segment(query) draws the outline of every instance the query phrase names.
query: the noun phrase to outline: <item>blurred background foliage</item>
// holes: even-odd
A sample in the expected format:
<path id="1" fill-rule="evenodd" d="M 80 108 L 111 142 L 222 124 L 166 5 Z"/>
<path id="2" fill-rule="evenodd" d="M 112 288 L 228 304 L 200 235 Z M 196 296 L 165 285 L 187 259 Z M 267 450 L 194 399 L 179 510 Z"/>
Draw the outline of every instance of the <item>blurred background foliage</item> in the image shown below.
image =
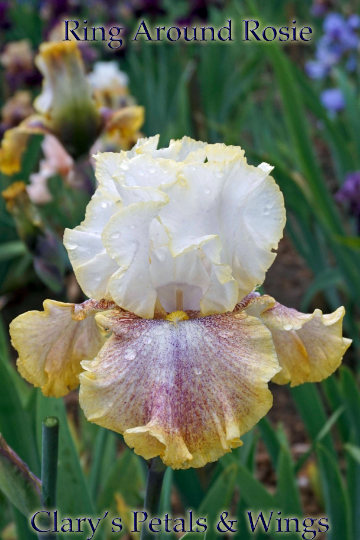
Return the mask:
<path id="1" fill-rule="evenodd" d="M 89 25 L 124 25 L 125 42 L 119 50 L 110 50 L 105 43 L 78 43 L 87 73 L 95 73 L 93 88 L 95 98 L 102 75 L 94 67 L 99 62 L 114 62 L 119 93 L 106 89 L 100 109 L 102 117 L 136 104 L 145 108 L 145 120 L 140 130 L 146 136 L 161 133 L 160 145 L 185 135 L 209 141 L 243 146 L 250 163 L 268 162 L 275 166 L 274 176 L 285 196 L 287 223 L 279 254 L 262 289 L 281 302 L 306 312 L 317 307 L 330 312 L 342 304 L 346 306 L 345 335 L 355 340 L 340 372 L 319 385 L 307 385 L 294 389 L 274 387 L 274 409 L 246 436 L 242 447 L 201 470 L 166 471 L 160 514 L 183 515 L 189 508 L 211 520 L 227 508 L 239 520 L 237 538 L 276 538 L 277 531 L 254 534 L 248 529 L 245 510 L 281 511 L 282 516 L 329 517 L 330 529 L 326 536 L 329 540 L 360 540 L 360 393 L 358 388 L 360 301 L 360 15 L 358 2 L 327 0 L 278 0 L 264 3 L 259 0 L 148 0 L 38 1 L 0 1 L 0 72 L 1 137 L 33 114 L 33 99 L 40 94 L 42 77 L 33 61 L 41 42 L 63 38 L 62 19 L 88 20 Z M 0 205 L 0 305 L 3 320 L 0 338 L 0 430 L 8 445 L 24 460 L 35 475 L 40 475 L 41 422 L 48 414 L 56 414 L 61 422 L 58 501 L 61 516 L 102 516 L 107 509 L 130 525 L 131 511 L 143 505 L 147 464 L 124 445 L 121 437 L 86 422 L 78 407 L 76 391 L 63 401 L 44 398 L 38 390 L 30 389 L 17 373 L 6 327 L 15 316 L 30 309 L 41 309 L 43 300 L 49 297 L 71 302 L 85 299 L 76 282 L 61 241 L 63 229 L 79 224 L 96 183 L 89 155 L 73 158 L 42 133 L 28 137 L 18 170 L 12 174 L 0 173 L 1 192 Z M 221 27 L 231 18 L 235 41 L 231 43 L 210 42 L 206 44 L 130 42 L 143 17 L 151 28 L 162 24 Z M 258 19 L 261 25 L 311 25 L 314 35 L 310 43 L 243 43 L 243 19 Z M 24 506 L 6 490 L 0 497 L 0 537 L 4 540 L 34 538 L 24 516 Z M 116 139 L 106 131 L 92 149 L 125 150 L 133 142 L 124 129 Z M 136 538 L 127 525 L 119 535 Z M 287 533 L 289 538 L 301 538 L 303 526 L 300 533 Z M 207 537 L 215 538 L 215 531 L 208 528 Z M 105 527 L 96 538 L 107 538 Z M 316 536 L 322 537 L 315 522 Z M 161 533 L 161 540 L 172 535 Z"/>

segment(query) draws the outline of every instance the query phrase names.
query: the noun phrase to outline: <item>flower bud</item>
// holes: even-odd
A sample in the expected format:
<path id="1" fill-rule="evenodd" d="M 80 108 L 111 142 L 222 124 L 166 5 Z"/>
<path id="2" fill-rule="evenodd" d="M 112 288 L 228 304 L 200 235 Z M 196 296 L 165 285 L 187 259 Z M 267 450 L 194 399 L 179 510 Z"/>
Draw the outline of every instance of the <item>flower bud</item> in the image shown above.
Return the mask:
<path id="1" fill-rule="evenodd" d="M 91 94 L 91 89 L 86 77 L 84 67 L 80 53 L 75 43 L 71 42 L 53 42 L 41 44 L 40 52 L 35 61 L 37 66 L 44 77 L 42 94 L 35 100 L 34 107 L 47 118 L 48 126 L 59 139 L 70 154 L 75 158 L 79 157 L 87 153 L 99 134 L 101 127 L 101 118 Z"/>
<path id="2" fill-rule="evenodd" d="M 63 279 L 65 255 L 64 249 L 61 243 L 58 239 L 51 231 L 47 230 L 36 207 L 30 200 L 25 183 L 21 181 L 15 182 L 1 193 L 6 202 L 6 208 L 13 217 L 17 231 L 20 237 L 33 257 L 34 268 L 39 278 L 50 288 L 55 291 L 60 291 L 63 286 Z"/>

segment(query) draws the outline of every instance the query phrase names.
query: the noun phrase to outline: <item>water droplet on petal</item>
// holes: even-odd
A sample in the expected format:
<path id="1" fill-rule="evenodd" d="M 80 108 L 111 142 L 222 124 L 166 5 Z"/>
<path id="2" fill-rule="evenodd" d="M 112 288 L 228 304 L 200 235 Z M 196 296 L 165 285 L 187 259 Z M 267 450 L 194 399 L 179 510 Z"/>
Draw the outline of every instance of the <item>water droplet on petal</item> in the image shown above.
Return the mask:
<path id="1" fill-rule="evenodd" d="M 144 172 L 142 169 L 139 169 L 138 173 L 140 176 L 144 176 L 145 173 Z"/>
<path id="2" fill-rule="evenodd" d="M 132 349 L 128 348 L 130 349 L 126 349 L 125 354 L 125 359 L 129 360 L 133 360 L 136 356 L 136 352 Z"/>
<path id="3" fill-rule="evenodd" d="M 156 170 L 154 167 L 151 167 L 147 170 L 149 170 L 149 173 L 153 174 L 157 171 Z"/>
<path id="4" fill-rule="evenodd" d="M 269 213 L 269 209 L 268 208 L 264 208 L 263 213 L 264 215 L 268 215 Z"/>
<path id="5" fill-rule="evenodd" d="M 107 209 L 107 203 L 106 202 L 102 202 L 101 205 L 101 207 L 105 209 L 106 207 Z"/>
<path id="6" fill-rule="evenodd" d="M 74 243 L 75 244 L 70 244 L 72 243 L 68 244 L 66 245 L 68 246 L 66 246 L 68 250 L 73 250 L 79 247 L 78 246 L 78 245 Z"/>
<path id="7" fill-rule="evenodd" d="M 197 375 L 201 375 L 202 374 L 202 370 L 198 368 L 195 368 L 195 374 Z"/>
<path id="8" fill-rule="evenodd" d="M 96 275 L 94 278 L 95 281 L 97 282 L 101 281 L 101 275 Z"/>
<path id="9" fill-rule="evenodd" d="M 165 253 L 162 251 L 161 251 L 157 253 L 158 258 L 160 261 L 164 261 L 165 259 Z"/>
<path id="10" fill-rule="evenodd" d="M 215 172 L 215 177 L 219 178 L 219 179 L 223 178 L 224 174 L 224 173 L 220 171 L 216 171 L 218 172 Z"/>
<path id="11" fill-rule="evenodd" d="M 149 337 L 144 340 L 144 341 L 146 344 L 150 344 L 152 341 L 153 340 Z"/>
<path id="12" fill-rule="evenodd" d="M 204 191 L 205 194 L 210 194 L 210 189 L 209 188 L 205 188 Z"/>
<path id="13" fill-rule="evenodd" d="M 271 209 L 273 208 L 273 204 L 272 203 L 268 203 L 266 206 L 266 208 L 270 210 Z"/>
<path id="14" fill-rule="evenodd" d="M 283 328 L 285 329 L 283 330 L 289 331 L 293 329 L 293 325 L 291 324 L 284 324 Z"/>
<path id="15" fill-rule="evenodd" d="M 110 238 L 115 239 L 119 238 L 120 237 L 120 233 L 118 232 L 116 232 L 112 234 L 111 233 Z"/>

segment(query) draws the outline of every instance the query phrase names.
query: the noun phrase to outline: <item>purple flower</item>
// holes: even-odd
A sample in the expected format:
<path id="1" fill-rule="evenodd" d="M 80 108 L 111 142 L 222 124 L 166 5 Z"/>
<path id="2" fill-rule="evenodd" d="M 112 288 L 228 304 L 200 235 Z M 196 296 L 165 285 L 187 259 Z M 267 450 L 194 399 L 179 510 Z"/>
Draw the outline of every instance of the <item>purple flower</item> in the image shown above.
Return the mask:
<path id="1" fill-rule="evenodd" d="M 310 60 L 312 61 L 308 61 L 305 65 L 305 69 L 308 76 L 313 79 L 322 79 L 328 74 L 329 70 L 329 68 L 323 63 L 318 61 Z"/>
<path id="2" fill-rule="evenodd" d="M 327 89 L 322 92 L 320 98 L 322 103 L 326 109 L 330 112 L 335 113 L 343 109 L 345 105 L 344 97 L 342 91 L 338 88 L 330 88 L 332 89 Z"/>
<path id="3" fill-rule="evenodd" d="M 325 36 L 329 39 L 340 44 L 343 50 L 356 49 L 359 43 L 359 38 L 355 32 L 357 22 L 357 16 L 353 19 L 350 17 L 346 22 L 343 16 L 337 13 L 329 13 L 324 20 L 324 28 Z"/>
<path id="4" fill-rule="evenodd" d="M 356 70 L 357 66 L 357 60 L 356 56 L 350 56 L 347 61 L 345 66 L 348 72 L 353 72 Z"/>
<path id="5" fill-rule="evenodd" d="M 347 23 L 350 28 L 354 30 L 356 30 L 360 28 L 360 16 L 357 14 L 353 14 L 348 18 Z"/>
<path id="6" fill-rule="evenodd" d="M 317 46 L 316 54 L 315 55 L 317 60 L 325 65 L 330 68 L 334 65 L 340 60 L 342 55 L 343 49 L 340 43 L 334 42 L 329 36 L 325 35 L 319 39 Z"/>
<path id="7" fill-rule="evenodd" d="M 350 203 L 350 213 L 356 217 L 360 218 L 360 171 L 356 171 L 351 173 L 346 176 L 345 181 L 341 188 L 338 191 L 335 196 L 336 200 L 341 203 Z M 359 220 L 358 228 L 360 233 L 360 222 Z"/>
<path id="8" fill-rule="evenodd" d="M 341 39 L 343 35 L 347 30 L 346 22 L 342 15 L 337 13 L 330 13 L 325 17 L 324 22 L 323 28 L 326 35 L 333 39 Z"/>
<path id="9" fill-rule="evenodd" d="M 310 11 L 313 16 L 316 17 L 321 17 L 325 15 L 328 9 L 328 7 L 325 3 L 316 1 L 315 2 L 312 6 Z"/>

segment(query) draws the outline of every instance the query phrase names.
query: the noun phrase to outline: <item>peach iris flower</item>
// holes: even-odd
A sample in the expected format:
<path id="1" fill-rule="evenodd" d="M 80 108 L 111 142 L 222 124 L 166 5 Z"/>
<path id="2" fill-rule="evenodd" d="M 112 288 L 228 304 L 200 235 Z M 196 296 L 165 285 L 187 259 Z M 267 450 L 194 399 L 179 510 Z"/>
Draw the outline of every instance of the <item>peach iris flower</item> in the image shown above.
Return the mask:
<path id="1" fill-rule="evenodd" d="M 187 138 L 171 142 L 168 148 L 157 149 L 158 137 L 140 140 L 130 152 L 98 154 L 96 172 L 99 185 L 87 209 L 84 222 L 73 230 L 66 230 L 64 240 L 78 282 L 90 300 L 78 306 L 46 300 L 43 312 L 28 312 L 11 323 L 12 341 L 19 353 L 18 368 L 23 376 L 49 396 L 62 396 L 80 384 L 80 404 L 89 420 L 124 435 L 125 442 L 146 459 L 158 456 L 172 468 L 200 467 L 241 445 L 241 436 L 255 425 L 270 409 L 273 400 L 267 382 L 299 384 L 320 381 L 335 371 L 351 341 L 342 336 L 343 307 L 328 316 L 317 310 L 312 314 L 303 314 L 278 304 L 273 298 L 255 293 L 276 256 L 274 252 L 283 233 L 285 214 L 283 196 L 270 174 L 272 167 L 264 162 L 257 167 L 247 164 L 242 148 L 200 142 Z"/>

